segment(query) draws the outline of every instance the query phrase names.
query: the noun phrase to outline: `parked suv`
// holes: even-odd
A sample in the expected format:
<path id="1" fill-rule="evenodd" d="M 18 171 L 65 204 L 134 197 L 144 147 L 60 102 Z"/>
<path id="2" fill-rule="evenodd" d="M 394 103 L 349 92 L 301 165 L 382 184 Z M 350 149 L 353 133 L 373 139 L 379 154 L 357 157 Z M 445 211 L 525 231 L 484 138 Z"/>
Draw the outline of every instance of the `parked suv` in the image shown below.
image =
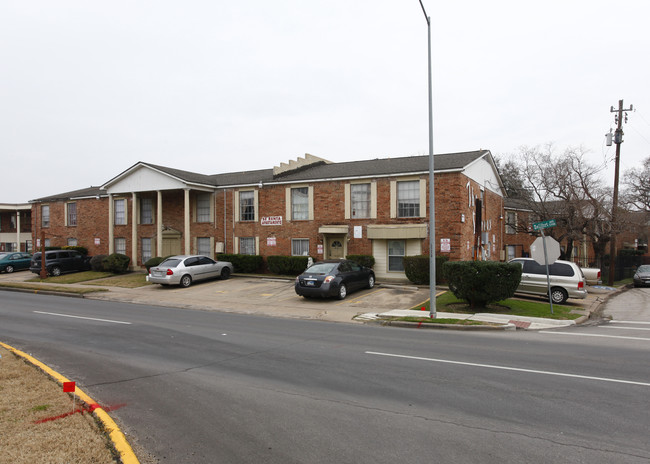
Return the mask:
<path id="1" fill-rule="evenodd" d="M 52 276 L 57 276 L 63 273 L 90 270 L 90 257 L 83 255 L 77 251 L 71 250 L 53 250 L 45 252 L 45 266 L 48 274 Z M 37 274 L 41 271 L 41 253 L 39 252 L 33 255 L 30 266 L 30 271 Z"/>
<path id="2" fill-rule="evenodd" d="M 587 295 L 585 278 L 580 268 L 577 264 L 567 261 L 558 260 L 549 265 L 549 273 L 551 292 L 551 298 L 554 303 L 560 304 L 565 302 L 569 298 L 585 299 Z M 522 265 L 522 274 L 520 283 L 516 292 L 519 293 L 546 296 L 548 295 L 548 289 L 546 271 L 546 267 L 541 265 L 531 258 L 515 258 L 509 262 Z"/>

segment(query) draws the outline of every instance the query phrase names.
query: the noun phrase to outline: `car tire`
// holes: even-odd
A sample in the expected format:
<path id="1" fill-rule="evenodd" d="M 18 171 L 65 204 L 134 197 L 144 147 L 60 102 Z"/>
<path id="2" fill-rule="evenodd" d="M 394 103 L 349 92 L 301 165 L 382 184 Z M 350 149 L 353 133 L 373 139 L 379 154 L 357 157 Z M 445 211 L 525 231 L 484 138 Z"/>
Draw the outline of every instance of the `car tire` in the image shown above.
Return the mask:
<path id="1" fill-rule="evenodd" d="M 370 275 L 368 278 L 367 287 L 368 289 L 372 289 L 374 287 L 375 283 L 375 279 L 374 275 Z"/>
<path id="2" fill-rule="evenodd" d="M 57 266 L 53 266 L 50 271 L 50 275 L 55 277 L 61 275 L 61 268 Z"/>
<path id="3" fill-rule="evenodd" d="M 221 271 L 221 272 L 220 276 L 221 280 L 226 280 L 230 277 L 231 273 L 230 269 L 228 267 L 224 267 Z"/>
<path id="4" fill-rule="evenodd" d="M 190 286 L 192 283 L 192 279 L 190 275 L 187 274 L 182 276 L 179 283 L 181 287 L 186 288 L 190 287 Z"/>
<path id="5" fill-rule="evenodd" d="M 12 273 L 14 271 L 14 267 L 10 265 L 6 267 L 5 270 L 6 273 Z"/>
<path id="6" fill-rule="evenodd" d="M 558 287 L 555 287 L 551 288 L 551 298 L 553 303 L 556 304 L 562 304 L 567 301 L 568 297 L 568 294 L 566 290 L 562 288 Z"/>
<path id="7" fill-rule="evenodd" d="M 337 297 L 340 300 L 344 300 L 347 295 L 347 288 L 345 284 L 341 283 L 339 286 Z"/>

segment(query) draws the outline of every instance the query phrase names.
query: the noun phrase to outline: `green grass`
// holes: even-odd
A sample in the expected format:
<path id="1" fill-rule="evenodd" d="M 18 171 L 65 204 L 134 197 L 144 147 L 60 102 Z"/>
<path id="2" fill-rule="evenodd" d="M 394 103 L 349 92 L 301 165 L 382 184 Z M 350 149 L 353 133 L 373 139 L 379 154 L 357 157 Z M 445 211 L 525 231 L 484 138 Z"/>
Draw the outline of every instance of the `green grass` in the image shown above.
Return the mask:
<path id="1" fill-rule="evenodd" d="M 42 405 L 40 405 L 32 407 L 31 410 L 35 412 L 40 411 L 45 411 L 50 408 L 50 405 L 46 404 Z"/>
<path id="2" fill-rule="evenodd" d="M 131 288 L 136 288 L 153 284 L 146 281 L 147 274 L 143 272 L 131 272 L 131 273 L 119 275 L 114 275 L 110 274 L 110 277 L 91 281 L 85 285 L 100 285 L 116 287 Z"/>
<path id="3" fill-rule="evenodd" d="M 39 276 L 26 280 L 29 282 L 35 282 L 59 284 L 72 284 L 109 277 L 115 275 L 109 272 L 82 271 L 84 272 L 81 272 L 66 274 L 55 277 L 48 277 L 42 280 Z"/>
<path id="4" fill-rule="evenodd" d="M 83 288 L 63 286 L 59 285 L 37 284 L 9 282 L 7 283 L 0 283 L 0 287 L 13 288 L 32 290 L 36 293 L 40 291 L 48 291 L 78 294 L 84 294 L 98 292 L 105 292 L 109 290 L 102 288 Z"/>
<path id="5" fill-rule="evenodd" d="M 551 314 L 549 304 L 545 302 L 540 302 L 528 300 L 514 299 L 514 298 L 498 302 L 493 304 L 489 304 L 487 308 L 470 308 L 466 302 L 457 298 L 449 290 L 436 298 L 436 309 L 441 312 L 458 313 L 477 313 L 484 312 L 488 313 L 505 314 L 532 317 L 550 318 L 552 319 L 571 320 L 579 318 L 580 314 L 571 314 L 570 312 L 574 307 L 559 305 L 553 305 L 554 314 Z M 427 302 L 410 309 L 421 310 L 423 305 L 428 312 L 430 305 L 428 300 Z"/>

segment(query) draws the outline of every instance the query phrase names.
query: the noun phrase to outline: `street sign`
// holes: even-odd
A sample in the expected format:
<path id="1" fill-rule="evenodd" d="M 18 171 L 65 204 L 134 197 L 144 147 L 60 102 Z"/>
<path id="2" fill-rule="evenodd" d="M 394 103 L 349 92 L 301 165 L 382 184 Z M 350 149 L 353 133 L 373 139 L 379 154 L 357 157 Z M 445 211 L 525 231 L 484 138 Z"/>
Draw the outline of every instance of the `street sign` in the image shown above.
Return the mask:
<path id="1" fill-rule="evenodd" d="M 546 246 L 546 253 L 549 265 L 553 263 L 560 257 L 561 252 L 559 243 L 554 238 L 547 236 L 544 237 L 539 237 L 530 245 L 531 256 L 538 264 L 543 265 L 547 264 L 544 251 L 544 241 Z"/>
<path id="2" fill-rule="evenodd" d="M 553 218 L 549 220 L 543 221 L 535 223 L 533 223 L 533 229 L 535 230 L 539 230 L 551 227 L 555 227 L 556 226 L 556 222 Z"/>

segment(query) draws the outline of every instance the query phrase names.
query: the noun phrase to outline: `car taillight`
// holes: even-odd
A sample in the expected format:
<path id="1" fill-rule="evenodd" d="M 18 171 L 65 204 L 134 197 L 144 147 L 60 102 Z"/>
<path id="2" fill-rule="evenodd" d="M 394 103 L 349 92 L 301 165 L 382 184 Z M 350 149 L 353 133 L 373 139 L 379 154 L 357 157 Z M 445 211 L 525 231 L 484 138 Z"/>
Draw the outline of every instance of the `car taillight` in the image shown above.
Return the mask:
<path id="1" fill-rule="evenodd" d="M 578 284 L 578 288 L 579 290 L 584 288 L 584 283 L 585 282 L 581 281 Z"/>
<path id="2" fill-rule="evenodd" d="M 167 269 L 166 275 L 173 275 L 173 271 L 171 269 Z"/>
<path id="3" fill-rule="evenodd" d="M 334 278 L 334 276 L 329 275 L 324 279 L 324 283 L 328 283 L 332 281 Z"/>
<path id="4" fill-rule="evenodd" d="M 599 270 L 597 274 L 597 279 L 600 279 L 601 277 L 601 273 Z"/>

